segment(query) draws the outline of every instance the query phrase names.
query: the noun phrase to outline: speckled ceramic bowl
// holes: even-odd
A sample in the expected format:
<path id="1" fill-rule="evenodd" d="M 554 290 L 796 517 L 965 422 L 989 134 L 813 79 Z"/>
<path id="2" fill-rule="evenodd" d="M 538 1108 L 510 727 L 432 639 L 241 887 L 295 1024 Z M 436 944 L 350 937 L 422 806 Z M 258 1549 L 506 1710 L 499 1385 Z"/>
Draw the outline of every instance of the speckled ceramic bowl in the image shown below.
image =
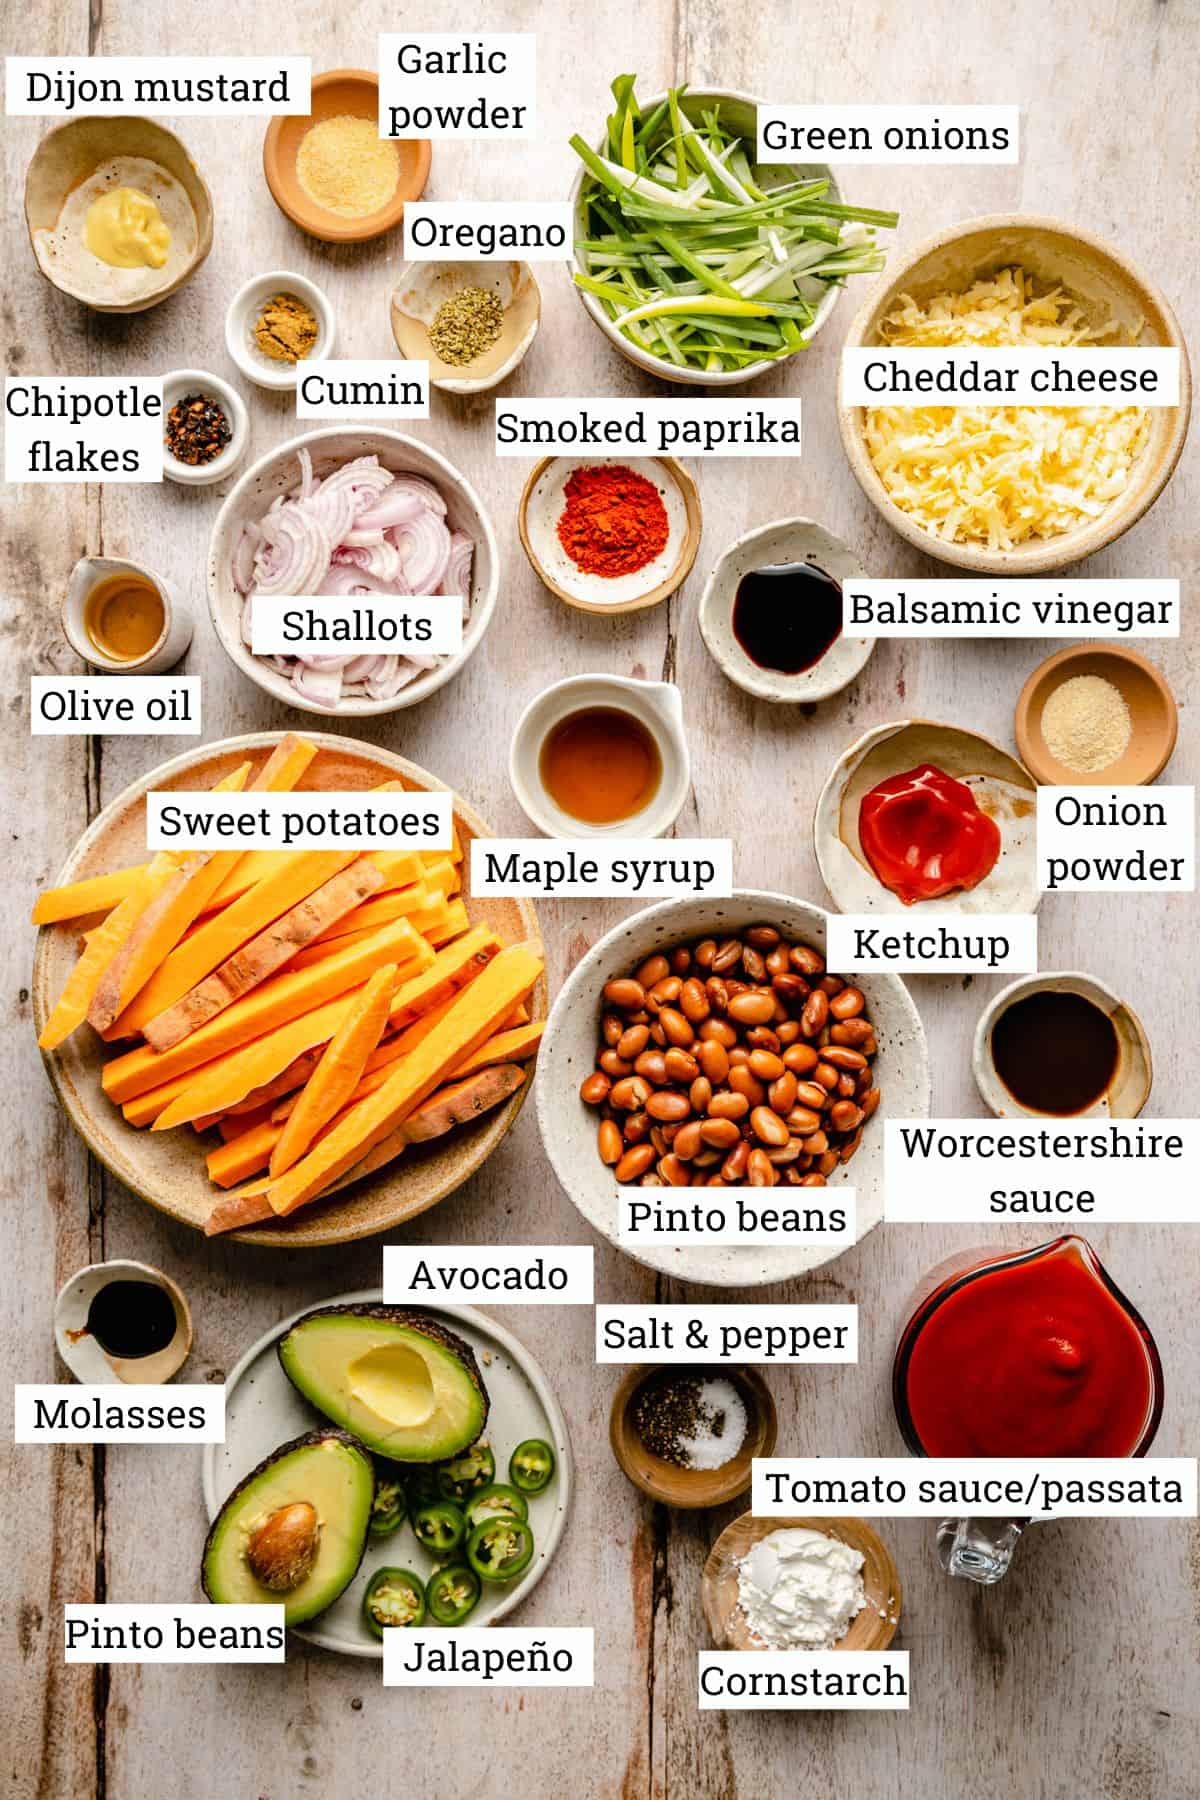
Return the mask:
<path id="1" fill-rule="evenodd" d="M 556 998 L 540 1050 L 536 1081 L 538 1121 L 547 1155 L 568 1196 L 594 1230 L 642 1263 L 681 1280 L 721 1286 L 749 1287 L 788 1280 L 833 1259 L 839 1252 L 812 1246 L 676 1248 L 647 1244 L 635 1251 L 617 1238 L 619 1190 L 611 1170 L 598 1159 L 595 1113 L 579 1099 L 579 1083 L 594 1069 L 603 983 L 626 973 L 655 951 L 708 936 L 725 937 L 755 923 L 773 924 L 787 936 L 825 951 L 827 913 L 805 901 L 766 892 L 739 889 L 728 899 L 697 898 L 662 902 L 619 923 L 578 963 Z M 879 1223 L 883 1215 L 883 1119 L 927 1116 L 930 1103 L 930 1058 L 920 1017 L 904 983 L 897 976 L 873 974 L 859 979 L 880 1045 L 872 1069 L 883 1096 L 877 1113 L 868 1124 L 856 1157 L 831 1177 L 830 1189 L 844 1182 L 856 1188 L 858 1237 Z"/>
<path id="2" fill-rule="evenodd" d="M 57 1050 L 44 1054 L 48 1075 L 66 1115 L 104 1166 L 152 1206 L 201 1231 L 220 1192 L 207 1179 L 203 1154 L 211 1144 L 188 1129 L 157 1133 L 131 1127 L 100 1087 L 107 1046 L 89 1029 L 80 1028 Z M 410 1150 L 396 1162 L 286 1220 L 230 1235 L 280 1249 L 331 1244 L 376 1234 L 428 1208 L 453 1191 L 484 1162 L 515 1121 L 530 1083 L 526 1081 L 503 1107 L 427 1146 Z M 149 791 L 208 788 L 246 759 L 262 760 L 278 742 L 278 733 L 259 733 L 197 746 L 146 774 L 111 801 L 80 840 L 57 879 L 63 884 L 143 861 L 146 855 L 146 796 Z M 444 789 L 436 778 L 392 752 L 333 735 L 305 733 L 320 753 L 296 790 L 363 789 L 393 778 L 417 790 Z M 488 922 L 508 942 L 538 939 L 537 917 L 529 901 L 474 899 L 469 892 L 470 840 L 492 834 L 478 814 L 456 795 L 453 812 L 464 850 L 464 897 L 472 922 Z M 37 940 L 32 983 L 34 1030 L 40 1032 L 77 956 L 78 922 L 43 927 Z M 530 1001 L 534 1017 L 546 1016 L 546 991 L 542 980 Z"/>

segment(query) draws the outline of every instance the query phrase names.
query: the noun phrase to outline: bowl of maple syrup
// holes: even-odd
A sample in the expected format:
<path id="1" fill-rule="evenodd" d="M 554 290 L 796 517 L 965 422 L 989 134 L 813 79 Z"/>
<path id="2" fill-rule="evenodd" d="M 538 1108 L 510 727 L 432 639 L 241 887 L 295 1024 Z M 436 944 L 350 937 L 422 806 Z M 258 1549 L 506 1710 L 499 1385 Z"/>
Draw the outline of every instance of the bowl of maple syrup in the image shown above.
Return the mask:
<path id="1" fill-rule="evenodd" d="M 706 646 L 726 677 L 755 697 L 777 704 L 821 701 L 840 691 L 860 674 L 874 650 L 876 640 L 846 635 L 846 588 L 867 577 L 853 551 L 814 520 L 798 517 L 773 521 L 744 534 L 723 553 L 707 581 L 699 607 L 699 626 Z"/>
<path id="2" fill-rule="evenodd" d="M 690 788 L 690 765 L 679 690 L 673 685 L 598 674 L 568 678 L 535 697 L 517 723 L 510 751 L 510 777 L 516 797 L 531 822 L 548 836 L 567 838 L 595 836 L 648 837 L 664 835 L 677 819 Z"/>

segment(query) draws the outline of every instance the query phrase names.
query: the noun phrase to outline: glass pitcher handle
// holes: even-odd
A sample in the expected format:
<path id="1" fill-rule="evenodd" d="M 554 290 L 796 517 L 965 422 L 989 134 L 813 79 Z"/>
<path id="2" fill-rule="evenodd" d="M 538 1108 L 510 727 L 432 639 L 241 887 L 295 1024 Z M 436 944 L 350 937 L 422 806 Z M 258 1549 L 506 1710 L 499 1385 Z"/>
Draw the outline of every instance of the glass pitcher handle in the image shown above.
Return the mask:
<path id="1" fill-rule="evenodd" d="M 944 1520 L 939 1525 L 937 1533 L 937 1554 L 942 1567 L 952 1576 L 988 1585 L 998 1582 L 1006 1573 L 1027 1521 L 1023 1519 L 966 1518 Z"/>

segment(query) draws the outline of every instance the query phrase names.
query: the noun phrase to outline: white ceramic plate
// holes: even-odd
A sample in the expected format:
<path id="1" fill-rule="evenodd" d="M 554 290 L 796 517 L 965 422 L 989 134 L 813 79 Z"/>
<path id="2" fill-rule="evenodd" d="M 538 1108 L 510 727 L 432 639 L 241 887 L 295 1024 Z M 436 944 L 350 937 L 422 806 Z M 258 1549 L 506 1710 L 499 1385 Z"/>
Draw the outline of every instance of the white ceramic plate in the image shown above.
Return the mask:
<path id="1" fill-rule="evenodd" d="M 474 488 L 447 459 L 417 440 L 384 428 L 334 427 L 305 432 L 256 461 L 239 479 L 218 513 L 210 542 L 207 581 L 210 614 L 221 645 L 238 668 L 270 696 L 288 706 L 335 721 L 390 713 L 418 703 L 455 676 L 482 642 L 496 604 L 499 581 L 498 551 L 490 518 Z M 244 523 L 261 519 L 275 497 L 293 488 L 300 481 L 299 449 L 309 450 L 315 473 L 321 478 L 352 458 L 374 455 L 391 471 L 415 473 L 435 483 L 447 504 L 447 523 L 471 536 L 475 544 L 471 583 L 471 614 L 464 626 L 462 651 L 408 683 L 393 700 L 343 699 L 334 711 L 303 701 L 290 680 L 250 652 L 241 635 L 242 596 L 232 580 L 232 561 Z"/>
<path id="2" fill-rule="evenodd" d="M 625 974 L 657 949 L 710 936 L 724 937 L 757 922 L 774 924 L 786 936 L 825 951 L 827 914 L 811 903 L 771 893 L 738 889 L 729 899 L 694 898 L 655 905 L 614 927 L 576 967 L 558 994 L 540 1047 L 535 1088 L 538 1120 L 545 1149 L 561 1185 L 586 1220 L 608 1241 L 617 1244 L 618 1185 L 596 1152 L 596 1113 L 579 1099 L 579 1084 L 594 1067 L 604 982 Z M 930 1101 L 929 1056 L 921 1019 L 904 983 L 893 975 L 869 975 L 858 980 L 876 1028 L 879 1050 L 872 1066 L 883 1097 L 877 1113 L 867 1125 L 858 1154 L 831 1177 L 830 1188 L 844 1181 L 856 1189 L 859 1238 L 883 1219 L 883 1119 L 928 1116 Z M 787 1280 L 832 1260 L 839 1253 L 810 1247 L 666 1248 L 649 1244 L 637 1250 L 620 1243 L 618 1247 L 645 1265 L 682 1280 L 720 1286 L 755 1286 Z"/>
<path id="3" fill-rule="evenodd" d="M 794 674 L 760 666 L 747 655 L 733 632 L 733 608 L 742 579 L 752 571 L 774 564 L 808 563 L 844 587 L 851 582 L 866 579 L 866 573 L 851 549 L 813 520 L 797 517 L 774 521 L 742 535 L 721 555 L 706 584 L 698 612 L 699 630 L 710 653 L 727 678 L 755 696 L 773 703 L 817 702 L 839 692 L 859 675 L 875 649 L 875 638 L 850 638 L 843 631 L 814 666 Z"/>
<path id="4" fill-rule="evenodd" d="M 921 719 L 897 721 L 870 729 L 840 756 L 822 789 L 814 815 L 814 843 L 821 874 L 838 910 L 847 913 L 902 914 L 913 917 L 946 911 L 957 914 L 1033 913 L 1040 903 L 1035 854 L 1036 784 L 1017 759 L 982 735 L 962 728 Z M 979 808 L 993 818 L 1001 833 L 1001 852 L 991 871 L 976 887 L 908 905 L 877 879 L 860 846 L 857 820 L 862 797 L 881 781 L 927 762 L 971 788 Z"/>
<path id="5" fill-rule="evenodd" d="M 535 1539 L 534 1558 L 525 1575 L 510 1587 L 485 1587 L 469 1622 L 473 1626 L 496 1623 L 524 1601 L 542 1576 L 558 1546 L 566 1521 L 572 1489 L 572 1455 L 566 1421 L 542 1367 L 511 1333 L 473 1307 L 420 1307 L 462 1337 L 475 1353 L 492 1404 L 484 1437 L 495 1453 L 498 1480 L 507 1480 L 508 1457 L 522 1439 L 540 1436 L 554 1447 L 557 1472 L 543 1493 L 529 1496 L 529 1518 Z M 329 1422 L 300 1396 L 279 1364 L 275 1345 L 291 1326 L 315 1308 L 306 1306 L 266 1332 L 237 1363 L 226 1383 L 226 1438 L 223 1445 L 206 1445 L 203 1454 L 203 1494 L 210 1523 L 235 1485 L 281 1444 Z M 381 1660 L 383 1644 L 369 1635 L 360 1617 L 363 1592 L 377 1568 L 405 1566 L 427 1579 L 437 1565 L 406 1524 L 388 1538 L 370 1539 L 358 1574 L 331 1608 L 295 1634 L 327 1650 Z M 339 1295 L 319 1304 L 329 1306 L 380 1303 L 380 1288 Z"/>

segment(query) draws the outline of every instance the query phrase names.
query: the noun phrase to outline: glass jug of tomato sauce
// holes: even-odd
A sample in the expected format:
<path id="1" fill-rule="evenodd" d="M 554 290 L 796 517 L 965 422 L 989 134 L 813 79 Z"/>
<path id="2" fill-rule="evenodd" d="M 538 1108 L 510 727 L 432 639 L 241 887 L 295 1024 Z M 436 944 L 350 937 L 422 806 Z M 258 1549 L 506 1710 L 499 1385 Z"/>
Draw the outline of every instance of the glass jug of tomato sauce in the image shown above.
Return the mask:
<path id="1" fill-rule="evenodd" d="M 1088 1242 L 1076 1236 L 1064 1236 L 1030 1250 L 979 1249 L 941 1264 L 925 1278 L 899 1340 L 893 1370 L 893 1400 L 899 1427 L 911 1451 L 918 1456 L 976 1458 L 1142 1456 L 1148 1451 L 1160 1420 L 1164 1397 L 1162 1369 L 1155 1343 L 1144 1321 L 1114 1283 Z M 990 1585 L 1004 1576 L 1028 1519 L 981 1517 L 942 1521 L 938 1531 L 938 1558 L 950 1574 Z"/>

